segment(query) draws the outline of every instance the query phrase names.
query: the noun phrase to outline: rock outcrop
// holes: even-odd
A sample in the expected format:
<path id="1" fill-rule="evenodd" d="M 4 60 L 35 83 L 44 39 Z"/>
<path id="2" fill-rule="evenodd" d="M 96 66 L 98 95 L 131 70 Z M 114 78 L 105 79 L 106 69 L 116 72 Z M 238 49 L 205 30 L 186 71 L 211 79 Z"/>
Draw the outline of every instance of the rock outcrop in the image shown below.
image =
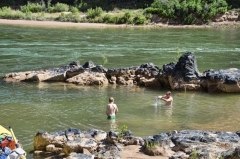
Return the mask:
<path id="1" fill-rule="evenodd" d="M 234 68 L 223 70 L 209 70 L 202 73 L 199 72 L 195 55 L 191 51 L 181 56 L 176 64 L 172 62 L 168 64 L 165 64 L 160 68 L 152 63 L 148 63 L 138 66 L 134 66 L 122 68 L 111 68 L 107 69 L 100 65 L 95 66 L 95 64 L 91 61 L 86 62 L 83 66 L 78 61 L 72 62 L 67 66 L 45 70 L 31 71 L 14 73 L 10 73 L 4 76 L 3 80 L 8 82 L 33 81 L 43 82 L 44 81 L 58 81 L 71 83 L 79 85 L 96 85 L 105 86 L 109 84 L 129 85 L 130 86 L 137 85 L 137 86 L 166 88 L 167 89 L 183 91 L 197 91 L 220 92 L 229 92 L 240 93 L 240 69 Z"/>
<path id="2" fill-rule="evenodd" d="M 222 70 L 209 70 L 204 72 L 204 77 L 201 81 L 201 85 L 203 89 L 207 90 L 209 92 L 232 92 L 237 93 L 235 92 L 240 92 L 240 70 L 236 68 L 230 68 L 232 69 Z"/>
<path id="3" fill-rule="evenodd" d="M 34 156 L 43 156 L 43 157 L 55 155 L 70 159 L 74 158 L 85 159 L 101 158 L 106 159 L 110 158 L 121 159 L 120 151 L 124 151 L 125 146 L 132 145 L 140 145 L 144 151 L 138 153 L 144 153 L 151 156 L 160 156 L 172 159 L 183 159 L 187 158 L 210 159 L 222 158 L 226 159 L 231 158 L 240 158 L 239 154 L 240 150 L 240 141 L 239 132 L 234 133 L 232 132 L 218 132 L 212 131 L 190 130 L 173 131 L 168 133 L 161 133 L 143 138 L 133 136 L 130 130 L 119 130 L 118 132 L 112 131 L 107 133 L 101 130 L 93 129 L 86 131 L 71 128 L 64 131 L 59 131 L 50 133 L 46 132 L 41 132 L 37 133 L 34 139 Z"/>

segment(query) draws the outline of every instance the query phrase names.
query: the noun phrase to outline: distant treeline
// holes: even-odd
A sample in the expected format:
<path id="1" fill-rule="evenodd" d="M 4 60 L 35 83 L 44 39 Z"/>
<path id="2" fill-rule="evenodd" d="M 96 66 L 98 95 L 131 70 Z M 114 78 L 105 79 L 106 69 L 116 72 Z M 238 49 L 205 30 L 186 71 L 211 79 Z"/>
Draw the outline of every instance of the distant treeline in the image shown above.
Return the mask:
<path id="1" fill-rule="evenodd" d="M 129 24 L 140 25 L 152 23 L 152 19 L 156 14 L 163 19 L 166 23 L 184 24 L 188 25 L 195 24 L 207 24 L 212 21 L 213 21 L 216 16 L 225 14 L 225 13 L 234 9 L 238 12 L 240 12 L 240 0 L 0 0 L 0 18 L 11 19 L 39 20 L 43 21 L 50 20 L 74 22 L 106 23 L 121 24 Z M 61 13 L 55 18 L 52 13 Z M 51 17 L 44 15 L 46 14 L 51 14 Z M 71 13 L 66 15 L 65 12 Z"/>
<path id="2" fill-rule="evenodd" d="M 54 5 L 54 4 L 59 3 L 64 3 L 71 6 L 81 6 L 81 9 L 86 10 L 90 8 L 93 8 L 100 7 L 104 10 L 113 10 L 114 8 L 123 9 L 144 9 L 150 6 L 155 1 L 153 0 L 1 0 L 0 3 L 0 7 L 7 6 L 16 9 L 20 8 L 20 6 L 25 5 L 29 2 L 36 3 L 43 3 L 47 4 L 50 3 Z M 200 1 L 202 3 L 211 3 L 215 2 L 217 3 L 223 0 L 162 0 L 162 3 L 172 3 L 172 1 L 179 1 L 177 2 L 181 3 L 184 1 L 186 1 L 186 3 L 190 3 L 194 2 L 196 3 Z M 228 5 L 230 10 L 231 9 L 236 8 L 240 8 L 240 0 L 224 0 Z"/>

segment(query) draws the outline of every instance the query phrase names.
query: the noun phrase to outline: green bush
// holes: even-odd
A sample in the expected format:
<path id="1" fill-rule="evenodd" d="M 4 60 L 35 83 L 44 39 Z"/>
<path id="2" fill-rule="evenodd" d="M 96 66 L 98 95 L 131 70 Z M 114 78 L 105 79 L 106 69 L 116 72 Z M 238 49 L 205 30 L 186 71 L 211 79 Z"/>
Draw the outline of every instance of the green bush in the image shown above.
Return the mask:
<path id="1" fill-rule="evenodd" d="M 88 9 L 86 13 L 87 17 L 88 18 L 92 19 L 96 17 L 101 16 L 101 15 L 103 12 L 102 8 L 100 7 L 96 7 L 95 9 L 89 8 L 91 9 Z"/>
<path id="2" fill-rule="evenodd" d="M 54 20 L 64 22 L 73 22 L 77 23 L 81 22 L 81 20 L 80 16 L 75 14 L 70 13 L 68 14 L 62 13 Z"/>
<path id="3" fill-rule="evenodd" d="M 13 14 L 13 19 L 25 19 L 25 14 L 22 12 L 18 11 Z"/>
<path id="4" fill-rule="evenodd" d="M 144 15 L 140 14 L 137 14 L 134 18 L 133 20 L 136 25 L 142 25 L 146 23 L 146 19 Z"/>
<path id="5" fill-rule="evenodd" d="M 38 3 L 32 3 L 28 2 L 28 4 L 23 6 L 20 6 L 20 10 L 24 13 L 30 12 L 35 13 L 40 12 L 45 10 L 45 5 L 42 5 Z"/>
<path id="6" fill-rule="evenodd" d="M 112 18 L 112 23 L 117 24 L 121 24 L 121 17 L 118 15 L 114 16 Z"/>
<path id="7" fill-rule="evenodd" d="M 0 18 L 9 19 L 10 19 L 11 16 L 12 18 L 12 12 L 11 8 L 7 7 L 2 7 L 0 10 Z"/>
<path id="8" fill-rule="evenodd" d="M 211 21 L 213 17 L 217 14 L 226 12 L 228 7 L 226 0 L 187 0 L 189 1 L 183 0 L 154 0 L 154 1 L 150 7 L 145 10 L 146 13 L 157 14 L 165 18 L 179 20 L 183 21 L 184 24 L 194 24 L 196 21 L 198 19 L 204 23 Z"/>
<path id="9" fill-rule="evenodd" d="M 70 11 L 74 14 L 80 13 L 79 12 L 79 11 L 77 7 L 71 7 Z"/>
<path id="10" fill-rule="evenodd" d="M 192 14 L 190 14 L 184 17 L 184 24 L 186 24 L 191 25 L 195 23 L 196 19 L 196 17 Z"/>
<path id="11" fill-rule="evenodd" d="M 103 19 L 103 23 L 112 23 L 112 16 L 109 14 L 105 14 L 102 19 Z"/>
<path id="12" fill-rule="evenodd" d="M 128 23 L 126 24 L 132 24 L 133 23 L 133 19 L 132 21 L 133 17 L 132 13 L 128 12 L 126 12 L 121 19 L 121 23 L 124 24 Z"/>
<path id="13" fill-rule="evenodd" d="M 67 4 L 59 3 L 59 2 L 53 6 L 53 12 L 68 12 L 69 10 L 69 6 Z"/>

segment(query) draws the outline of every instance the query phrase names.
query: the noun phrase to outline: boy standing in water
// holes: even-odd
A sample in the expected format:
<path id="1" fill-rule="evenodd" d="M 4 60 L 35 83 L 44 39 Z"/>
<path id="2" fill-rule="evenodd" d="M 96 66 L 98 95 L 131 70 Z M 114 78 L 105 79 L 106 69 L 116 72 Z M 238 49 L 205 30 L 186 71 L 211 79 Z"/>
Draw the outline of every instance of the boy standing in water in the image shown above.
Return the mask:
<path id="1" fill-rule="evenodd" d="M 171 92 L 169 91 L 165 93 L 167 94 L 164 96 L 157 96 L 157 98 L 162 100 L 166 102 L 164 103 L 169 106 L 172 106 L 173 99 L 171 95 Z"/>
<path id="2" fill-rule="evenodd" d="M 116 104 L 114 104 L 114 98 L 112 97 L 109 98 L 109 103 L 106 108 L 106 115 L 108 116 L 107 119 L 115 119 L 116 117 L 116 113 L 118 113 L 118 108 Z"/>

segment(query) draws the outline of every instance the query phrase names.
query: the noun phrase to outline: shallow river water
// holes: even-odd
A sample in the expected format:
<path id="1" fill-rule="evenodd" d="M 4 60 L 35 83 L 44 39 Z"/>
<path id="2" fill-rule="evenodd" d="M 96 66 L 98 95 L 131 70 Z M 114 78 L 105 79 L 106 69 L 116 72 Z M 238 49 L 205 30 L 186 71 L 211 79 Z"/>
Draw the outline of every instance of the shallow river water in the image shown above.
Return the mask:
<path id="1" fill-rule="evenodd" d="M 0 80 L 0 124 L 5 127 L 11 126 L 17 137 L 24 145 L 24 149 L 28 152 L 33 149 L 33 140 L 35 135 L 39 130 L 52 131 L 63 130 L 71 127 L 83 130 L 94 128 L 108 131 L 113 128 L 127 125 L 135 136 L 145 137 L 162 132 L 168 132 L 172 130 L 193 129 L 225 131 L 235 131 L 240 130 L 240 94 L 212 94 L 201 92 L 186 92 L 172 91 L 174 102 L 172 107 L 166 107 L 160 101 L 156 103 L 155 96 L 165 94 L 166 90 L 158 88 L 150 88 L 123 86 L 114 86 L 100 87 L 96 86 L 86 87 L 63 83 L 24 83 L 6 83 Z M 67 65 L 71 62 L 77 60 L 82 64 L 91 59 L 96 65 L 102 64 L 102 53 L 108 57 L 108 62 L 104 67 L 111 68 L 138 66 L 148 62 L 152 62 L 160 67 L 164 64 L 175 62 L 178 56 L 177 49 L 182 53 L 190 51 L 195 53 L 200 72 L 210 69 L 240 68 L 240 29 L 203 29 L 131 28 L 102 28 L 98 29 L 68 28 L 49 28 L 27 27 L 0 25 L 0 76 L 13 72 L 43 69 Z M 110 96 L 114 97 L 119 109 L 115 122 L 108 122 L 105 115 L 105 108 Z"/>

